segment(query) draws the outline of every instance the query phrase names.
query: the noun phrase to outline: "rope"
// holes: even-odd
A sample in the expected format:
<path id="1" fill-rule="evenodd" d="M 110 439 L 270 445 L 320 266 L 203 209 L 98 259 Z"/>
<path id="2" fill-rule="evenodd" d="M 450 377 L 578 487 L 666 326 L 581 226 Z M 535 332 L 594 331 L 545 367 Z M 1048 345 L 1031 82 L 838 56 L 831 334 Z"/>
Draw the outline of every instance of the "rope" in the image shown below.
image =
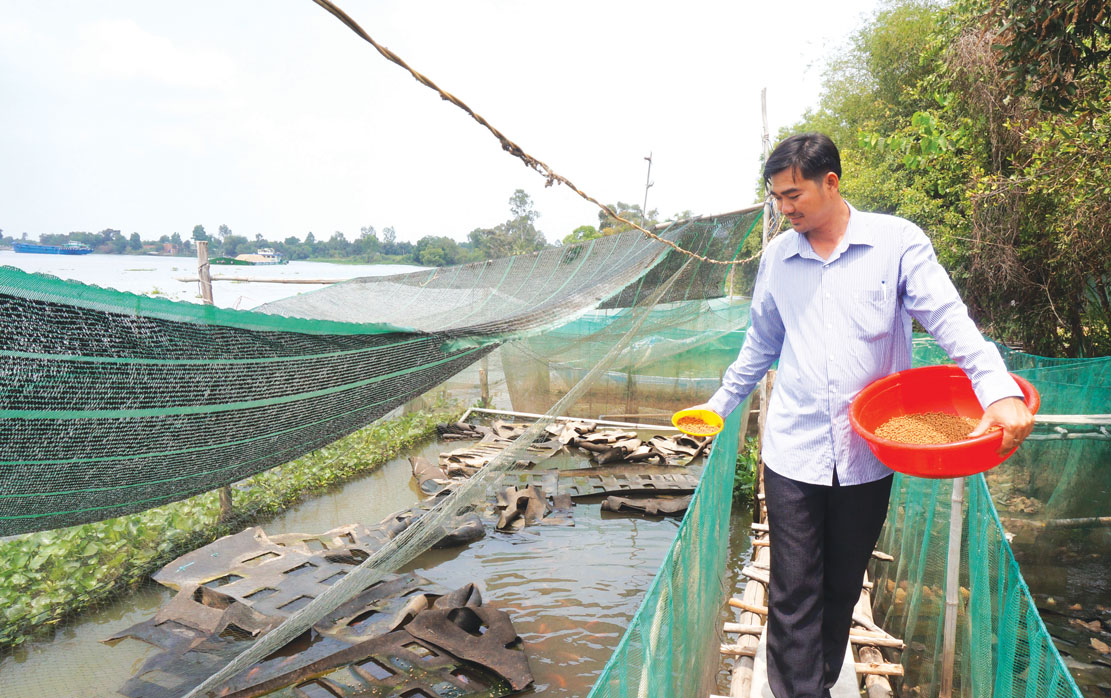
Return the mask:
<path id="1" fill-rule="evenodd" d="M 530 155 L 460 99 L 442 89 L 430 79 L 413 69 L 398 55 L 375 41 L 361 26 L 329 0 L 312 0 L 333 15 L 360 37 L 372 45 L 382 56 L 409 72 L 417 81 L 436 92 L 445 100 L 460 108 L 491 133 L 498 140 L 505 151 L 523 161 L 526 166 L 544 176 L 546 180 L 545 186 L 549 187 L 556 183 L 566 186 L 582 198 L 594 204 L 609 216 L 636 229 L 648 237 L 664 244 L 683 254 L 702 262 L 723 265 L 739 265 L 751 262 L 759 258 L 759 253 L 747 258 L 729 261 L 713 259 L 685 249 L 636 223 L 617 214 L 614 210 L 578 188 L 570 180 L 554 171 L 550 166 Z"/>

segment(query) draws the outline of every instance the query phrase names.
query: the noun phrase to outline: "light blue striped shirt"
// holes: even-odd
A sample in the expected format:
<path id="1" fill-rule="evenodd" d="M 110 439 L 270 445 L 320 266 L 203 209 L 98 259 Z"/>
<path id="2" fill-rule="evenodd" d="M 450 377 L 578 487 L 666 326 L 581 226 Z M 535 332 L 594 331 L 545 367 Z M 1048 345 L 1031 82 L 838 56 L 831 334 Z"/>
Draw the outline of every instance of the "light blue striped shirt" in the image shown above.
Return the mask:
<path id="1" fill-rule="evenodd" d="M 804 235 L 789 230 L 770 242 L 761 260 L 751 307 L 751 325 L 736 361 L 725 372 L 721 386 L 707 404 L 719 414 L 728 415 L 751 391 L 777 358 L 779 365 L 766 419 L 762 453 L 765 463 L 777 473 L 802 482 L 831 485 L 835 468 L 841 485 L 862 484 L 880 479 L 892 472 L 872 455 L 864 440 L 851 429 L 848 415 L 850 401 L 862 388 L 877 379 L 911 366 L 911 318 L 917 319 L 968 375 L 983 407 L 1003 397 L 1022 396 L 995 347 L 981 336 L 922 229 L 899 217 L 858 211 L 849 205 L 850 217 L 844 238 L 827 260 L 819 258 Z"/>

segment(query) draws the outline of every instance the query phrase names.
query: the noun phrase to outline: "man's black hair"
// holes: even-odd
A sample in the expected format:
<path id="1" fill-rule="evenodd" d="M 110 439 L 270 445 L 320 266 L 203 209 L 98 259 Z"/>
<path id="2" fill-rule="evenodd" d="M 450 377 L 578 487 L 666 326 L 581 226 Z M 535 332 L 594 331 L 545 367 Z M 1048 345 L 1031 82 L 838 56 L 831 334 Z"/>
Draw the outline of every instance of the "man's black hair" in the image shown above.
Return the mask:
<path id="1" fill-rule="evenodd" d="M 764 178 L 767 183 L 774 175 L 793 168 L 797 168 L 802 177 L 809 180 L 819 180 L 831 171 L 841 177 L 841 168 L 839 152 L 832 140 L 825 134 L 814 132 L 793 135 L 782 141 L 770 155 L 764 166 Z"/>

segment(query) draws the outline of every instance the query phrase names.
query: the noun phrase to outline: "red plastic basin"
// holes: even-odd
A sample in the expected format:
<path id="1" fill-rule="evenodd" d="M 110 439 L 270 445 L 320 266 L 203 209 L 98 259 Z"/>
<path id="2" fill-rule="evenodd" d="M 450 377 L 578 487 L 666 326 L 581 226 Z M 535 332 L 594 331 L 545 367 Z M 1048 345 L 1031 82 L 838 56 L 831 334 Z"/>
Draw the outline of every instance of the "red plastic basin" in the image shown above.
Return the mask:
<path id="1" fill-rule="evenodd" d="M 1002 443 L 1002 431 L 996 431 L 973 438 L 947 444 L 927 445 L 908 444 L 877 437 L 873 431 L 891 418 L 914 413 L 939 412 L 980 419 L 984 411 L 975 395 L 967 375 L 958 366 L 944 365 L 910 369 L 893 374 L 869 384 L 855 397 L 850 406 L 850 421 L 854 430 L 864 438 L 878 459 L 893 470 L 910 475 L 927 478 L 949 478 L 967 476 L 988 470 L 1010 457 L 1014 450 L 1000 456 L 997 452 Z M 1021 389 L 1030 412 L 1036 413 L 1040 405 L 1040 397 L 1032 385 L 1022 377 L 1011 374 Z"/>

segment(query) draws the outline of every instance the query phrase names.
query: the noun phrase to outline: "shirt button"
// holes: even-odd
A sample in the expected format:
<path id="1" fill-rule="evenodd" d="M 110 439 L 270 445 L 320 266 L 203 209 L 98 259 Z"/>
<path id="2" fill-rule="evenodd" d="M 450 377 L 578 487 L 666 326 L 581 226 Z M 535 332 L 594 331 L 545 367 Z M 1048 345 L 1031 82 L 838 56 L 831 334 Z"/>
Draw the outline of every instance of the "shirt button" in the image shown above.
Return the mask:
<path id="1" fill-rule="evenodd" d="M 828 357 L 829 360 L 832 361 L 834 360 L 834 357 L 831 353 Z"/>
<path id="2" fill-rule="evenodd" d="M 832 329 L 832 323 L 827 323 L 826 325 L 827 329 Z"/>
<path id="3" fill-rule="evenodd" d="M 830 297 L 830 293 L 829 292 L 825 292 L 824 295 L 824 297 L 828 298 Z"/>

